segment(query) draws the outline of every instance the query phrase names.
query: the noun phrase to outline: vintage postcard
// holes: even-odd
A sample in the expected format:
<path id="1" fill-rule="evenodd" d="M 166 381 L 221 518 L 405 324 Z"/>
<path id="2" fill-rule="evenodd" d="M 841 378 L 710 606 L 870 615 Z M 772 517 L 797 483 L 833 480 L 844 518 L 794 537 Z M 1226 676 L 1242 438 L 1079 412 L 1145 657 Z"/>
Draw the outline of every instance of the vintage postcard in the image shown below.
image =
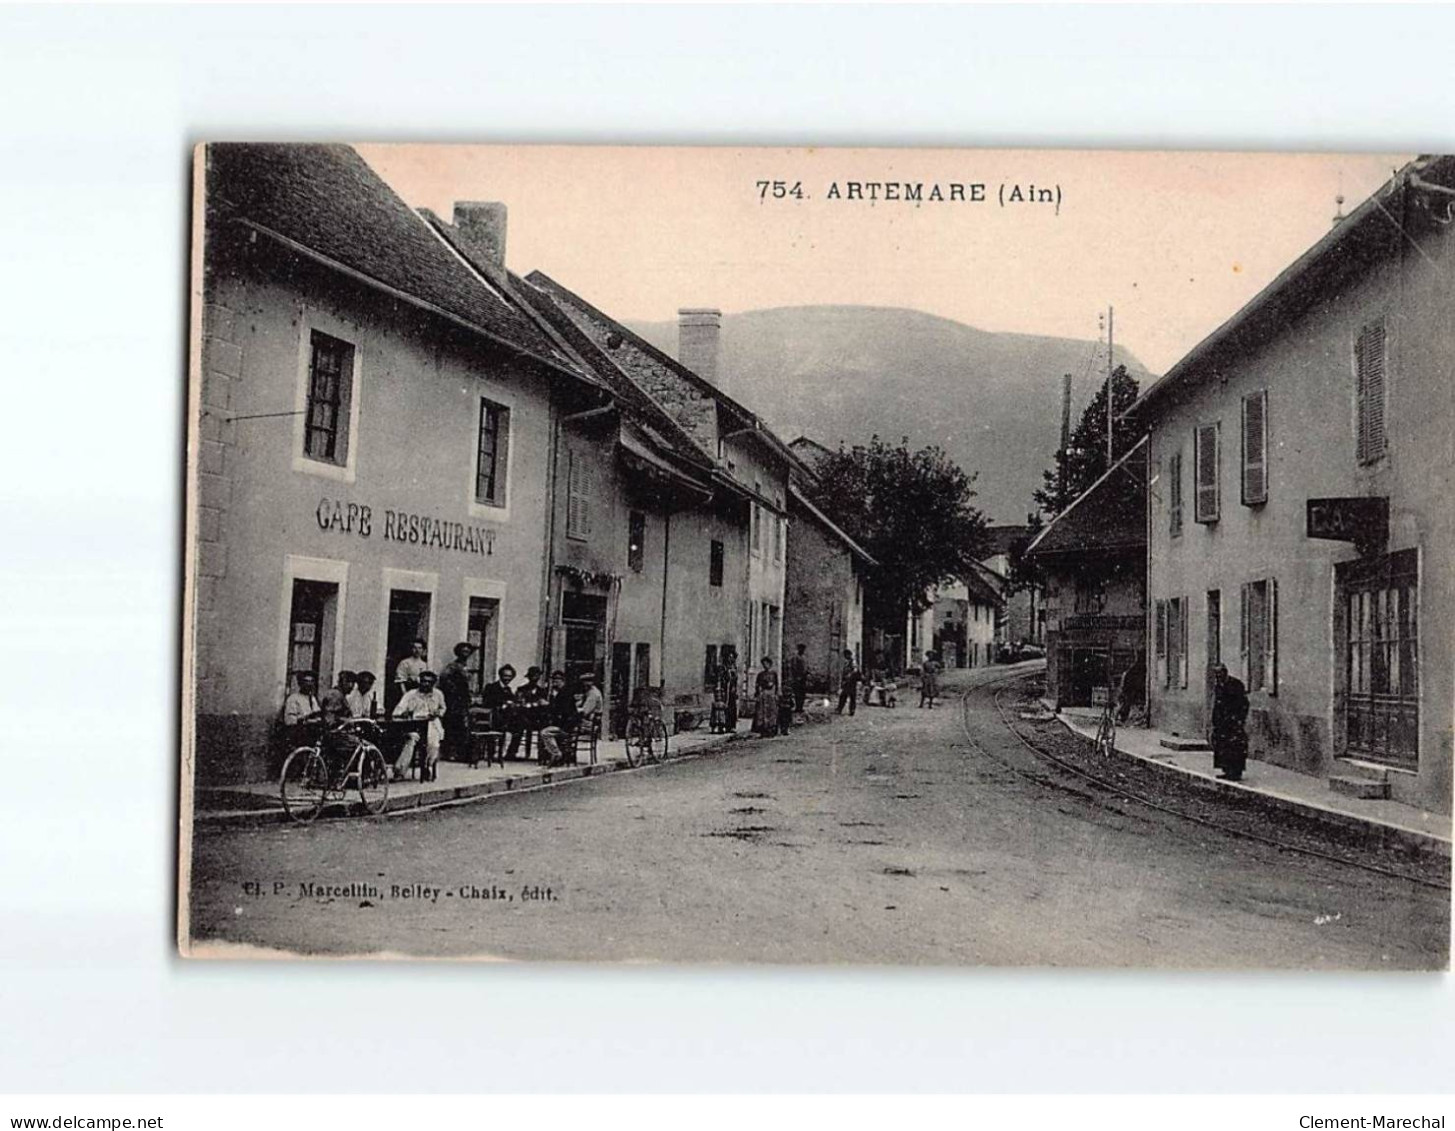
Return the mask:
<path id="1" fill-rule="evenodd" d="M 1439 155 L 223 144 L 195 152 L 178 941 L 184 955 L 597 961 L 1445 970 L 1449 957 L 1455 594 L 1455 157 Z"/>

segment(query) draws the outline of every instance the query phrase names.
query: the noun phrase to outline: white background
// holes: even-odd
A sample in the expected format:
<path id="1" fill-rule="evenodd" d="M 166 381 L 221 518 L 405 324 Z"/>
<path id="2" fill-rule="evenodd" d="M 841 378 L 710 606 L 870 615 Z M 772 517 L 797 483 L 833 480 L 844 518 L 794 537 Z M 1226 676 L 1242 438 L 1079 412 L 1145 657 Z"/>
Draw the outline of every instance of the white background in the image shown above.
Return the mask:
<path id="1" fill-rule="evenodd" d="M 199 139 L 809 143 L 1449 150 L 1455 145 L 1455 84 L 1448 67 L 1455 17 L 1449 9 L 833 9 L 309 9 L 0 9 L 0 702 L 0 1091 L 554 1090 L 1421 1091 L 1450 1088 L 1455 998 L 1449 978 L 861 969 L 613 969 L 402 964 L 184 964 L 173 956 L 173 903 L 181 485 L 189 151 Z"/>

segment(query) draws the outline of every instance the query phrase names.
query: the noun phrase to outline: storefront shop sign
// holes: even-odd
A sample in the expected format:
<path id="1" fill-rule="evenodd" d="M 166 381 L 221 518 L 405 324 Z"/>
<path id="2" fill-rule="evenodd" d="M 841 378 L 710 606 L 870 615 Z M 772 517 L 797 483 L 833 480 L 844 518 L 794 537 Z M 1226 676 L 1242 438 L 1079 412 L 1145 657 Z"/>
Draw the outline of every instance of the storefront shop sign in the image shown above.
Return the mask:
<path id="1" fill-rule="evenodd" d="M 369 505 L 324 498 L 319 501 L 315 514 L 321 530 L 372 538 L 376 530 L 388 541 L 487 556 L 492 556 L 496 530 L 490 527 L 457 522 L 437 517 L 387 509 L 382 510 L 382 524 L 378 523 L 375 509 Z"/>
<path id="2" fill-rule="evenodd" d="M 1387 541 L 1388 523 L 1388 497 L 1349 497 L 1309 498 L 1306 503 L 1306 536 L 1313 539 L 1334 540 L 1355 543 L 1362 554 L 1380 552 Z"/>

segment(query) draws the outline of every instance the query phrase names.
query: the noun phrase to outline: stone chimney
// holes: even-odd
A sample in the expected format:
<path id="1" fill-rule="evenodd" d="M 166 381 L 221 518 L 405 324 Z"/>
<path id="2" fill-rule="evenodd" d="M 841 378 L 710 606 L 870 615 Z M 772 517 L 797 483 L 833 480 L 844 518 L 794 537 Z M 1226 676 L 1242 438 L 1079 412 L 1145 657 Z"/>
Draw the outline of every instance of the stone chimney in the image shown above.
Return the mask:
<path id="1" fill-rule="evenodd" d="M 678 358 L 679 362 L 713 384 L 719 385 L 719 361 L 721 310 L 711 308 L 681 308 L 679 312 L 679 335 Z"/>
<path id="2" fill-rule="evenodd" d="M 486 261 L 500 269 L 504 269 L 507 227 L 507 206 L 500 202 L 456 202 L 453 211 L 453 226 L 462 242 L 474 256 Z"/>

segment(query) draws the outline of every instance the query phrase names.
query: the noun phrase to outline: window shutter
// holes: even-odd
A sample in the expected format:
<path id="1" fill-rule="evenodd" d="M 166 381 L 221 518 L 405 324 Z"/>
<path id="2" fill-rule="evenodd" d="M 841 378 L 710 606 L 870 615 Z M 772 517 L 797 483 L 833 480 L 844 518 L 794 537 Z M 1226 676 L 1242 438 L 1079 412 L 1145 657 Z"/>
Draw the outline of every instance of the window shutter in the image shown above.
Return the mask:
<path id="1" fill-rule="evenodd" d="M 1249 650 L 1250 606 L 1250 587 L 1249 583 L 1243 583 L 1240 588 L 1240 655 L 1245 684 L 1249 683 L 1251 676 Z"/>
<path id="2" fill-rule="evenodd" d="M 589 515 L 586 493 L 586 464 L 579 458 L 574 450 L 568 450 L 568 499 L 567 532 L 570 537 L 585 538 L 589 533 Z"/>
<path id="3" fill-rule="evenodd" d="M 1189 659 L 1188 651 L 1189 623 L 1189 612 L 1190 600 L 1185 597 L 1181 599 L 1179 614 L 1179 638 L 1180 686 L 1184 688 L 1188 687 Z"/>
<path id="4" fill-rule="evenodd" d="M 1216 522 L 1219 517 L 1219 486 L 1218 481 L 1219 461 L 1218 442 L 1219 436 L 1217 423 L 1198 427 L 1195 434 L 1195 521 L 1202 523 Z"/>
<path id="5" fill-rule="evenodd" d="M 1266 614 L 1267 632 L 1267 643 L 1265 664 L 1266 672 L 1265 678 L 1268 694 L 1277 696 L 1278 686 L 1278 667 L 1277 662 L 1278 646 L 1278 589 L 1276 579 L 1269 579 L 1267 583 L 1267 610 Z"/>
<path id="6" fill-rule="evenodd" d="M 495 410 L 497 419 L 495 483 L 493 502 L 500 506 L 508 506 L 507 489 L 508 481 L 510 428 L 511 416 L 510 409 L 503 406 L 496 406 Z"/>
<path id="7" fill-rule="evenodd" d="M 1258 505 L 1267 501 L 1267 392 L 1263 390 L 1244 397 L 1242 403 L 1242 501 L 1244 505 Z"/>
<path id="8" fill-rule="evenodd" d="M 1380 319 L 1362 329 L 1356 343 L 1356 395 L 1358 410 L 1357 456 L 1361 463 L 1373 462 L 1384 454 L 1386 444 L 1384 415 L 1385 409 L 1386 334 L 1384 320 Z"/>
<path id="9" fill-rule="evenodd" d="M 1170 533 L 1174 536 L 1180 535 L 1183 523 L 1182 473 L 1181 450 L 1177 450 L 1168 458 L 1170 505 L 1169 509 Z"/>

